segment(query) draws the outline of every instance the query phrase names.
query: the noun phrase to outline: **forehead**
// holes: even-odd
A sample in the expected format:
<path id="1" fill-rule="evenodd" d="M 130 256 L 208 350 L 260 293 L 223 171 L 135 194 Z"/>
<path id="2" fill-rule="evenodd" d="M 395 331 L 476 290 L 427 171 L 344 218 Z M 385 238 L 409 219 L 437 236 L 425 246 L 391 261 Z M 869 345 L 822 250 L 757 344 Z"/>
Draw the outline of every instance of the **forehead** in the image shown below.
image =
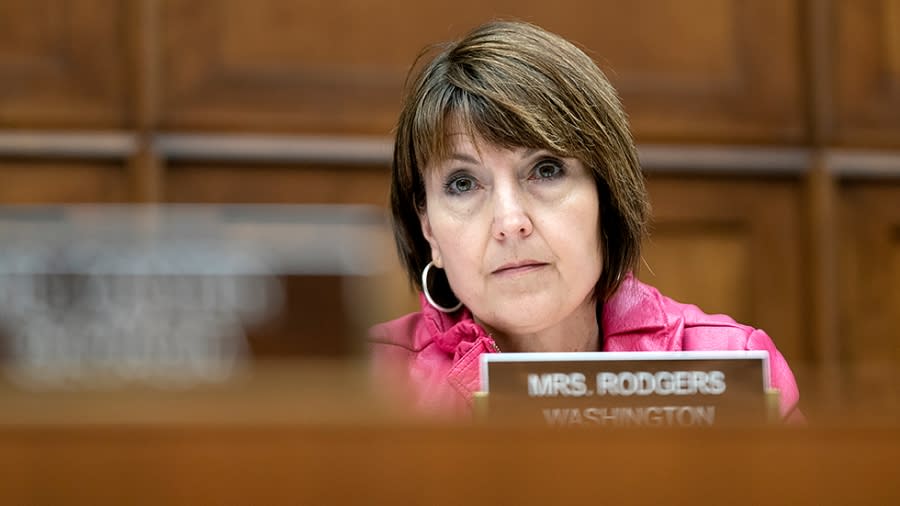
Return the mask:
<path id="1" fill-rule="evenodd" d="M 480 155 L 484 150 L 499 150 L 502 146 L 498 146 L 486 140 L 479 134 L 454 129 L 445 132 L 445 145 L 447 149 L 445 156 L 452 157 L 457 154 L 463 153 L 468 154 L 476 154 Z"/>

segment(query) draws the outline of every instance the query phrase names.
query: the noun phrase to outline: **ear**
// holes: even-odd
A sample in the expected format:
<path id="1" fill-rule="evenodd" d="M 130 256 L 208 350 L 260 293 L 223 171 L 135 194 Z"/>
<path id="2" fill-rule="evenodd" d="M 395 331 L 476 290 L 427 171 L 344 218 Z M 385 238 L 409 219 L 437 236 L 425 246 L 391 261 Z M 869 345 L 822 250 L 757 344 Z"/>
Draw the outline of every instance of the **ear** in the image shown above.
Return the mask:
<path id="1" fill-rule="evenodd" d="M 424 210 L 418 214 L 423 235 L 431 247 L 432 261 L 435 267 L 439 268 L 443 268 L 442 257 L 439 246 L 435 237 L 434 236 L 428 216 L 426 211 Z"/>

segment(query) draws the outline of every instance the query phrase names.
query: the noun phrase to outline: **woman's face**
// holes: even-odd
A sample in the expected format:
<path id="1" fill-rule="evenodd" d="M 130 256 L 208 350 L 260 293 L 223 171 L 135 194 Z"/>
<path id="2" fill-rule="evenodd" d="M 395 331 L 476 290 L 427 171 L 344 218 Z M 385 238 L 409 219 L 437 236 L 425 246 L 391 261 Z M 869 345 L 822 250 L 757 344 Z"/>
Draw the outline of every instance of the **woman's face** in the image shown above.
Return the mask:
<path id="1" fill-rule="evenodd" d="M 479 321 L 492 329 L 509 334 L 541 332 L 560 324 L 587 307 L 593 308 L 592 291 L 601 274 L 602 264 L 599 234 L 599 200 L 592 174 L 580 161 L 570 158 L 561 159 L 546 151 L 518 148 L 510 150 L 491 145 L 461 133 L 453 134 L 451 156 L 425 169 L 426 208 L 420 219 L 423 232 L 431 247 L 434 265 L 444 269 L 455 294 L 472 312 Z"/>

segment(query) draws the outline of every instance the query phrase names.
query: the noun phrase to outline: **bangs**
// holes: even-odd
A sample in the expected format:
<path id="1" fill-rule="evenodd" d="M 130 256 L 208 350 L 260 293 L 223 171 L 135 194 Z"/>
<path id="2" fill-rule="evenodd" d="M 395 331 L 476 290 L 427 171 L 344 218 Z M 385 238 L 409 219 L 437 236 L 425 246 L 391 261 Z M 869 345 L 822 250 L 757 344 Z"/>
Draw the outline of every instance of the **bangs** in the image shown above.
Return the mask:
<path id="1" fill-rule="evenodd" d="M 437 85 L 423 94 L 413 121 L 411 134 L 412 148 L 419 171 L 423 174 L 429 166 L 447 159 L 451 156 L 455 145 L 452 136 L 462 134 L 504 148 L 522 147 L 545 150 L 562 156 L 571 151 L 571 143 L 565 141 L 562 134 L 565 130 L 541 108 L 547 107 L 540 102 L 527 101 L 506 89 L 502 96 L 483 89 L 474 89 L 473 82 Z"/>

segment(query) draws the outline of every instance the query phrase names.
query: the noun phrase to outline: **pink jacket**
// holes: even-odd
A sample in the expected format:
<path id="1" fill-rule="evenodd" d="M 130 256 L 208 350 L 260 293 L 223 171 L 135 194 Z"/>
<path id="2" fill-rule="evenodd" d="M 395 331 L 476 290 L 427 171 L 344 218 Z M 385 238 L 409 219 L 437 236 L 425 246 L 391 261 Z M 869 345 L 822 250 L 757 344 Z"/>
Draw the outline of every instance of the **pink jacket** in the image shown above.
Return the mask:
<path id="1" fill-rule="evenodd" d="M 495 343 L 473 319 L 466 307 L 452 314 L 441 313 L 427 304 L 424 297 L 420 297 L 422 310 L 373 327 L 370 332 L 375 373 L 380 379 L 406 386 L 417 408 L 432 413 L 455 414 L 471 412 L 472 394 L 480 388 L 479 355 L 498 351 Z M 794 377 L 786 361 L 765 332 L 737 323 L 726 315 L 707 315 L 693 305 L 681 304 L 660 294 L 656 289 L 628 276 L 614 295 L 605 304 L 602 311 L 603 351 L 754 350 L 767 350 L 770 356 L 771 385 L 781 390 L 780 409 L 783 418 L 791 415 L 797 404 L 799 393 Z"/>

